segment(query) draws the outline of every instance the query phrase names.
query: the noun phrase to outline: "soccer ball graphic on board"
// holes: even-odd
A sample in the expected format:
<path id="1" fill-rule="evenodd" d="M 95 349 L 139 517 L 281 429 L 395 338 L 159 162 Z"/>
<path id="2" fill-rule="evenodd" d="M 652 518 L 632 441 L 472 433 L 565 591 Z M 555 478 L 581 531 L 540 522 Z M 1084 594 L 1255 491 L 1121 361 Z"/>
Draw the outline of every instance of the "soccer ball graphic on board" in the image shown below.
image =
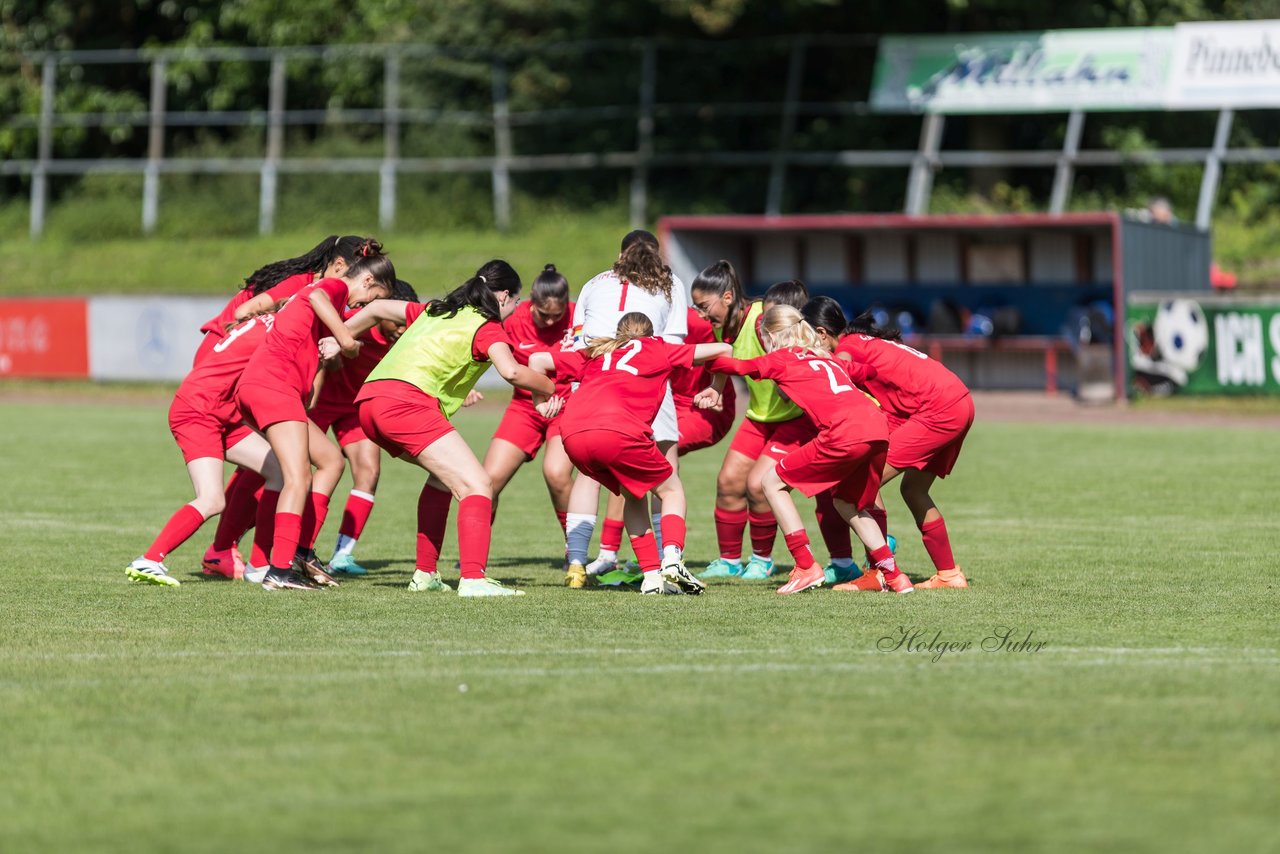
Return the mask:
<path id="1" fill-rule="evenodd" d="M 1173 299 L 1164 301 L 1159 305 L 1153 324 L 1154 339 L 1160 355 L 1164 361 L 1188 373 L 1193 372 L 1199 365 L 1207 349 L 1209 340 L 1209 328 L 1204 313 L 1195 301 L 1188 299 Z"/>

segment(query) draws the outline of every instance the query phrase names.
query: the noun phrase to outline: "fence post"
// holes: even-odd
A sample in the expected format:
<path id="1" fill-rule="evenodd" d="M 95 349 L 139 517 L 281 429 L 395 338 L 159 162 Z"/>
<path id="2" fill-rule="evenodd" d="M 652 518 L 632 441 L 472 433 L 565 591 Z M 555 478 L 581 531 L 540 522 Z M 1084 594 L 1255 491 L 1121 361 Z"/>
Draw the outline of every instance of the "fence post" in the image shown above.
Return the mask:
<path id="1" fill-rule="evenodd" d="M 286 61 L 284 56 L 277 53 L 272 56 L 270 72 L 267 140 L 266 153 L 260 175 L 260 194 L 259 233 L 264 235 L 273 232 L 277 197 L 278 164 L 282 154 L 284 129 L 283 125 L 286 79 Z"/>
<path id="2" fill-rule="evenodd" d="M 1217 188 L 1221 172 L 1221 164 L 1226 151 L 1233 119 L 1233 110 L 1228 108 L 1220 111 L 1217 122 L 1212 150 L 1206 158 L 1205 166 L 1197 208 L 1196 225 L 1199 229 L 1207 230 L 1211 224 L 1213 207 L 1216 198 Z"/>
<path id="3" fill-rule="evenodd" d="M 921 215 L 927 212 L 930 199 L 933 180 L 933 173 L 937 160 L 944 123 L 944 115 L 931 113 L 925 116 L 922 125 L 919 148 L 909 174 L 905 212 L 910 215 Z"/>
<path id="4" fill-rule="evenodd" d="M 495 223 L 498 231 L 508 231 L 511 222 L 510 173 L 510 159 L 512 155 L 512 142 L 507 95 L 507 69 L 504 61 L 498 59 L 492 67 L 493 115 L 495 142 L 495 157 L 492 169 L 492 177 Z"/>
<path id="5" fill-rule="evenodd" d="M 384 157 L 380 172 L 379 220 L 381 229 L 391 229 L 395 224 L 397 201 L 397 168 L 400 155 L 400 114 L 399 109 L 401 58 L 400 51 L 392 50 L 386 54 L 384 69 Z"/>
<path id="6" fill-rule="evenodd" d="M 640 228 L 645 224 L 647 212 L 647 185 L 649 165 L 653 153 L 654 117 L 654 108 L 656 88 L 656 47 L 653 41 L 646 41 L 642 50 L 641 73 L 639 93 L 639 112 L 637 122 L 637 140 L 636 161 L 633 168 L 630 192 L 630 224 L 632 228 Z"/>
<path id="7" fill-rule="evenodd" d="M 56 80 L 56 59 L 51 55 L 46 55 L 43 61 L 41 89 L 41 107 L 38 136 L 37 164 L 32 174 L 29 234 L 33 240 L 42 236 L 44 230 L 48 193 L 47 168 L 52 155 L 52 137 Z"/>
<path id="8" fill-rule="evenodd" d="M 150 116 L 148 148 L 148 161 L 144 179 L 142 214 L 142 230 L 145 235 L 152 235 L 157 225 L 160 188 L 160 165 L 164 155 L 167 62 L 162 59 L 155 59 L 151 66 Z"/>
<path id="9" fill-rule="evenodd" d="M 1072 110 L 1068 117 L 1062 153 L 1056 165 L 1049 208 L 1051 214 L 1062 214 L 1070 196 L 1073 180 L 1074 163 L 1078 153 L 1084 118 L 1083 112 L 1079 110 Z"/>
<path id="10" fill-rule="evenodd" d="M 779 216 L 783 197 L 787 163 L 787 154 L 796 123 L 796 117 L 802 77 L 806 45 L 804 38 L 796 38 L 791 48 L 785 97 L 782 112 L 778 146 L 776 150 L 771 168 L 766 201 L 766 215 Z"/>

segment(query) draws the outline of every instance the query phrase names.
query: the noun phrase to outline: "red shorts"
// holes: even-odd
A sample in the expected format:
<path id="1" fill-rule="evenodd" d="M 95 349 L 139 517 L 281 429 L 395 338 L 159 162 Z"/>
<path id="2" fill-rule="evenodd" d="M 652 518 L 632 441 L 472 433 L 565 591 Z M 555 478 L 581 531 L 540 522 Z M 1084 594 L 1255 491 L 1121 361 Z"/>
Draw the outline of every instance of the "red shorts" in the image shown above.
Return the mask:
<path id="1" fill-rule="evenodd" d="M 375 394 L 357 402 L 360 426 L 366 436 L 395 457 L 415 458 L 430 445 L 455 429 L 442 412 L 438 399 L 406 383 L 392 383 L 399 387 L 394 395 Z"/>
<path id="2" fill-rule="evenodd" d="M 677 400 L 676 406 L 679 435 L 678 454 L 682 456 L 691 452 L 715 445 L 724 438 L 732 428 L 736 413 L 731 406 L 718 411 L 711 409 L 700 409 L 693 406 L 691 401 Z"/>
<path id="3" fill-rule="evenodd" d="M 942 409 L 919 413 L 907 419 L 897 419 L 888 415 L 890 443 L 887 464 L 898 470 L 917 469 L 929 472 L 939 477 L 945 477 L 952 471 L 966 436 L 974 420 L 974 406 L 971 396 L 966 395 L 954 403 Z"/>
<path id="4" fill-rule="evenodd" d="M 293 421 L 305 424 L 308 419 L 302 398 L 291 390 L 282 390 L 277 387 L 248 383 L 242 383 L 236 390 L 236 399 L 245 422 L 262 431 L 277 423 Z"/>
<path id="5" fill-rule="evenodd" d="M 318 426 L 323 433 L 331 429 L 341 448 L 356 442 L 367 440 L 367 436 L 360 425 L 355 403 L 339 404 L 322 401 L 308 413 L 310 420 Z"/>
<path id="6" fill-rule="evenodd" d="M 641 497 L 671 476 L 674 470 L 650 436 L 633 436 L 609 430 L 586 430 L 563 436 L 565 449 L 571 461 L 580 471 L 603 485 L 616 495 L 624 491 L 632 496 Z"/>
<path id="7" fill-rule="evenodd" d="M 818 435 L 817 430 L 808 417 L 803 415 L 789 421 L 765 423 L 744 419 L 736 432 L 730 448 L 754 460 L 764 456 L 778 461 Z"/>
<path id="8" fill-rule="evenodd" d="M 225 459 L 225 451 L 240 442 L 252 432 L 231 407 L 221 412 L 198 410 L 181 398 L 175 397 L 169 410 L 169 425 L 186 463 L 202 458 Z"/>
<path id="9" fill-rule="evenodd" d="M 783 482 L 811 497 L 830 488 L 834 497 L 854 505 L 859 511 L 874 505 L 880 487 L 889 443 L 881 440 L 866 442 L 833 440 L 829 435 L 821 434 L 814 439 L 779 461 L 776 470 Z"/>
<path id="10" fill-rule="evenodd" d="M 533 459 L 546 441 L 560 433 L 558 418 L 546 419 L 537 412 L 530 400 L 519 398 L 513 398 L 507 407 L 493 438 L 506 441 L 520 448 L 529 460 Z"/>

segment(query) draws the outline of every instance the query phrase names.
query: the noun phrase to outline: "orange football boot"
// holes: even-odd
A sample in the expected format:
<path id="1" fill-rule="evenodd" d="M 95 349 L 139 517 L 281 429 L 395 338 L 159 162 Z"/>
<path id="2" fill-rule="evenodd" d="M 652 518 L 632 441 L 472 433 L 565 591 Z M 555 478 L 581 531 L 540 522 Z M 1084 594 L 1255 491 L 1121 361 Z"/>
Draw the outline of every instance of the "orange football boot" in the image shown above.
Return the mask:
<path id="1" fill-rule="evenodd" d="M 869 569 L 860 577 L 851 581 L 835 585 L 832 589 L 838 591 L 863 591 L 880 592 L 886 590 L 881 571 L 873 569 Z"/>
<path id="2" fill-rule="evenodd" d="M 908 576 L 900 570 L 893 579 L 884 579 L 885 589 L 892 592 L 902 594 L 913 592 L 914 587 Z"/>
<path id="3" fill-rule="evenodd" d="M 825 574 L 823 568 L 815 565 L 807 569 L 794 568 L 789 575 L 788 581 L 782 586 L 776 590 L 776 594 L 783 595 L 798 593 L 822 585 L 825 581 Z"/>
<path id="4" fill-rule="evenodd" d="M 927 580 L 915 585 L 916 589 L 964 588 L 969 586 L 967 579 L 959 567 L 949 570 L 942 570 Z"/>

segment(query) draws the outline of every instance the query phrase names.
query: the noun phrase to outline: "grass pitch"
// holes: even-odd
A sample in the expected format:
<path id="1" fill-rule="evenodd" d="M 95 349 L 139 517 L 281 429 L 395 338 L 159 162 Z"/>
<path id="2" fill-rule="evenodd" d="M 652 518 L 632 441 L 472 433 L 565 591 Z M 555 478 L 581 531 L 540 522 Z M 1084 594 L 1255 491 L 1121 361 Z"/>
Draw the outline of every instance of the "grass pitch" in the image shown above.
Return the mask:
<path id="1" fill-rule="evenodd" d="M 774 583 L 722 582 L 698 599 L 561 588 L 559 537 L 537 470 L 527 466 L 504 497 L 495 534 L 493 574 L 529 590 L 522 600 L 476 601 L 404 591 L 411 569 L 418 470 L 389 462 L 359 557 L 375 572 L 329 593 L 284 594 L 198 577 L 198 562 L 211 526 L 169 560 L 182 588 L 136 587 L 122 573 L 189 491 L 179 455 L 166 431 L 163 400 L 102 396 L 78 402 L 3 401 L 0 597 L 0 850 L 759 851 L 1252 851 L 1276 848 L 1280 635 L 1276 628 L 1274 434 L 1263 430 L 994 424 L 978 420 L 955 475 L 935 490 L 973 590 L 910 595 L 773 594 Z M 715 556 L 710 510 L 721 449 L 690 456 L 683 471 L 691 505 L 689 556 L 696 562 Z M 924 551 L 896 494 L 889 507 L 905 570 L 927 575 Z M 893 648 L 903 630 L 972 648 L 941 653 Z M 483 448 L 498 415 L 467 412 L 457 422 L 475 448 Z M 1043 648 L 983 650 L 1000 626 Z M 331 548 L 345 480 L 320 548 Z"/>

